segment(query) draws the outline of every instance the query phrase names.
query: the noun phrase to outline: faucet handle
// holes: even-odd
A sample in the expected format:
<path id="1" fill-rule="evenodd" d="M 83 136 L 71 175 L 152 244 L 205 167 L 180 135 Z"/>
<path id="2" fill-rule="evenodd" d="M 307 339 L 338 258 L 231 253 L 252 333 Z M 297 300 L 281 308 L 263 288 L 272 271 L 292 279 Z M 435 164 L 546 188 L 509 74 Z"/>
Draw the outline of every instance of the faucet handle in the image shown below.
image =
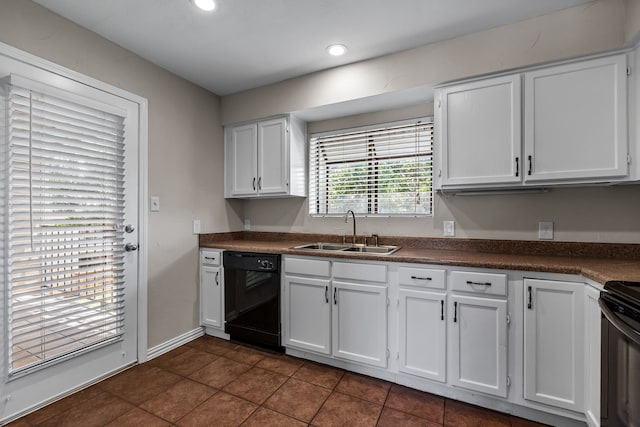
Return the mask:
<path id="1" fill-rule="evenodd" d="M 371 234 L 371 237 L 374 238 L 375 246 L 378 247 L 379 245 L 379 235 L 377 234 Z"/>

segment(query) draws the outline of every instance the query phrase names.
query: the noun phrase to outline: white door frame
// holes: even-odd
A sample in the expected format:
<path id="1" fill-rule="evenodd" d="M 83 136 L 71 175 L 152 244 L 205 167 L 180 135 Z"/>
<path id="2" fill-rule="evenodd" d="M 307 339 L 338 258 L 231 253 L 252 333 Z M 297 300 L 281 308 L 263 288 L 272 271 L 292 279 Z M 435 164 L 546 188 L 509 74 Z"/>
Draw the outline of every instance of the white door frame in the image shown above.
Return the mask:
<path id="1" fill-rule="evenodd" d="M 147 292 L 148 282 L 148 202 L 147 198 L 148 186 L 148 99 L 98 80 L 34 55 L 0 42 L 0 55 L 17 60 L 24 63 L 61 76 L 77 82 L 128 100 L 138 105 L 139 115 L 139 149 L 138 180 L 139 184 L 138 225 L 139 250 L 138 257 L 138 272 L 137 305 L 138 314 L 137 325 L 137 363 L 144 363 L 147 359 L 147 330 L 148 326 L 147 305 L 148 297 Z"/>

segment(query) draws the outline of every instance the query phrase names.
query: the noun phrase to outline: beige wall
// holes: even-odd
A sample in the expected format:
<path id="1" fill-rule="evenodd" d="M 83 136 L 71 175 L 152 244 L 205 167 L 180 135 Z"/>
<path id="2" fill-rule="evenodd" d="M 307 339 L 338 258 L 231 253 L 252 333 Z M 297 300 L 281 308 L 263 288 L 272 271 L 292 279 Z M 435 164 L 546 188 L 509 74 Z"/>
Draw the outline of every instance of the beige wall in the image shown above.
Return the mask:
<path id="1" fill-rule="evenodd" d="M 329 70 L 222 98 L 223 122 L 231 122 L 287 111 L 301 110 L 331 103 L 460 78 L 530 64 L 622 47 L 630 30 L 625 30 L 627 2 L 620 0 L 604 0 L 552 14 L 360 63 Z M 442 236 L 443 220 L 456 221 L 456 237 L 536 240 L 538 221 L 554 221 L 555 240 L 640 243 L 640 186 L 555 189 L 547 193 L 505 194 L 467 196 L 435 195 L 434 202 L 435 216 L 426 218 L 358 218 L 359 233 L 376 233 L 389 235 Z M 250 219 L 253 230 L 309 232 L 349 233 L 351 226 L 339 218 L 309 217 L 307 200 L 299 199 L 281 200 L 253 200 L 245 202 L 244 216 Z M 432 103 L 405 109 L 346 117 L 307 124 L 310 133 L 418 116 L 417 112 L 431 113 Z"/>
<path id="2" fill-rule="evenodd" d="M 555 240 L 570 241 L 640 243 L 640 185 L 625 186 L 552 189 L 547 192 L 537 192 L 482 195 L 434 195 L 434 216 L 418 218 L 385 218 L 365 217 L 357 219 L 358 234 L 371 234 L 411 236 L 441 237 L 443 233 L 443 220 L 452 220 L 456 221 L 456 237 L 501 239 L 536 240 L 538 221 L 553 221 L 555 226 Z M 308 203 L 306 199 L 273 199 L 269 200 L 250 200 L 245 202 L 244 215 L 250 219 L 253 230 L 281 232 L 322 232 L 334 234 L 351 234 L 351 221 L 346 225 L 341 217 L 311 217 L 308 213 Z M 418 105 L 382 112 L 357 115 L 307 124 L 309 133 L 361 126 L 406 118 L 429 116 L 433 114 L 433 103 L 426 103 Z"/>
<path id="3" fill-rule="evenodd" d="M 192 219 L 201 219 L 203 232 L 226 231 L 240 228 L 241 204 L 228 205 L 223 200 L 223 148 L 218 97 L 166 71 L 29 1 L 23 0 L 3 0 L 0 9 L 0 41 L 87 75 L 147 98 L 149 103 L 149 193 L 161 197 L 161 212 L 149 214 L 149 240 L 147 249 L 149 257 L 148 286 L 148 345 L 151 347 L 191 330 L 198 326 L 198 247 L 197 236 L 191 235 Z"/>
<path id="4" fill-rule="evenodd" d="M 640 0 L 626 0 L 625 29 L 625 39 L 627 44 L 638 43 L 640 36 Z"/>
<path id="5" fill-rule="evenodd" d="M 271 85 L 223 97 L 222 102 L 223 123 L 227 124 L 346 101 L 385 93 L 413 88 L 505 69 L 621 47 L 624 43 L 624 21 L 626 6 L 625 0 L 600 0 L 592 3 L 543 16 L 477 33 L 358 63 L 323 71 Z"/>

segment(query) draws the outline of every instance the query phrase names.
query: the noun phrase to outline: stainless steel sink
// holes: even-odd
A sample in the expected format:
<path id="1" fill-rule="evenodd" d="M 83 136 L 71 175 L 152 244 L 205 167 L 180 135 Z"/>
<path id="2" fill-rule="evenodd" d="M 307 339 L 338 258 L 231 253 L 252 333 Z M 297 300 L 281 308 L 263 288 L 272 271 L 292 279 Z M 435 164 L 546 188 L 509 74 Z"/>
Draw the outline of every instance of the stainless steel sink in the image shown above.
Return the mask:
<path id="1" fill-rule="evenodd" d="M 400 246 L 383 245 L 377 246 L 373 246 L 358 244 L 320 243 L 305 244 L 293 247 L 292 249 L 312 250 L 323 251 L 340 251 L 354 253 L 362 253 L 383 255 L 387 255 L 395 252 L 399 250 Z"/>
<path id="2" fill-rule="evenodd" d="M 401 248 L 398 246 L 387 246 L 383 245 L 377 246 L 353 245 L 350 247 L 344 250 L 350 252 L 358 252 L 376 254 L 390 254 L 396 252 Z"/>
<path id="3" fill-rule="evenodd" d="M 333 251 L 337 251 L 344 250 L 352 246 L 347 244 L 329 243 L 323 243 L 319 242 L 321 243 L 316 243 L 297 246 L 293 247 L 293 249 L 301 249 L 316 250 Z"/>

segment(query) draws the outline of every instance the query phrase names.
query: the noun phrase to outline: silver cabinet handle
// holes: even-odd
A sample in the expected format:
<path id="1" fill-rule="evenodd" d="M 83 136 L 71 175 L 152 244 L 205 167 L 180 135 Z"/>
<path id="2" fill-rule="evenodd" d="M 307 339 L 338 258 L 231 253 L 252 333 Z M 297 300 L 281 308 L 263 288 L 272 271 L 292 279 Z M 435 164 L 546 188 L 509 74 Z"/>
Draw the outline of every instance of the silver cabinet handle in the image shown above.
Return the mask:
<path id="1" fill-rule="evenodd" d="M 257 178 L 253 177 L 252 186 L 254 191 L 255 189 L 256 191 L 256 179 Z"/>
<path id="2" fill-rule="evenodd" d="M 334 305 L 337 305 L 337 296 L 336 291 L 337 293 L 337 288 L 334 288 L 333 298 L 334 300 Z"/>
<path id="3" fill-rule="evenodd" d="M 262 184 L 262 179 L 260 176 L 258 179 L 258 190 L 261 190 L 262 189 L 261 182 Z"/>
<path id="4" fill-rule="evenodd" d="M 328 286 L 325 286 L 325 302 L 328 303 L 329 303 L 328 288 Z"/>
<path id="5" fill-rule="evenodd" d="M 433 279 L 430 277 L 423 277 L 415 276 L 411 276 L 411 279 L 416 280 L 423 280 L 430 281 Z"/>
<path id="6" fill-rule="evenodd" d="M 219 271 L 217 271 L 216 274 L 215 278 L 216 286 L 219 286 Z"/>

